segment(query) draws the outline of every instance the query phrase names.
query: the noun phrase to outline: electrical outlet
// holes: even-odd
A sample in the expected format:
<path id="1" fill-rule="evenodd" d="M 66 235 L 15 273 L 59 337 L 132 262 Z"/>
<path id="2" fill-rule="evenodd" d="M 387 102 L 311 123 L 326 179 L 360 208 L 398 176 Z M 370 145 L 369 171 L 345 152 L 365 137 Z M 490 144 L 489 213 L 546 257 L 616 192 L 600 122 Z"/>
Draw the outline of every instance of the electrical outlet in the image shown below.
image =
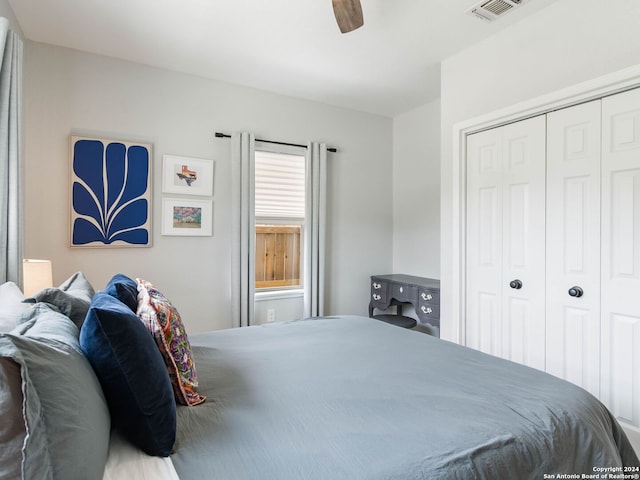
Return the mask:
<path id="1" fill-rule="evenodd" d="M 267 322 L 270 323 L 275 321 L 275 309 L 267 309 Z"/>

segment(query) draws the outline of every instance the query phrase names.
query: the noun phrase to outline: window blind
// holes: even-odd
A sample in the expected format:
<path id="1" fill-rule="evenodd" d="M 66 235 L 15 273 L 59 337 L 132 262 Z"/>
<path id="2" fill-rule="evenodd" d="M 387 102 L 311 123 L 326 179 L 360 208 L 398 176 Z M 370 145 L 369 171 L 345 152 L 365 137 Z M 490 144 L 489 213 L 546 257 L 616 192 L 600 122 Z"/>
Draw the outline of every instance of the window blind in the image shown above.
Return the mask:
<path id="1" fill-rule="evenodd" d="M 300 155 L 284 154 L 259 151 L 255 151 L 255 218 L 281 218 L 304 219 L 305 213 L 305 157 Z"/>

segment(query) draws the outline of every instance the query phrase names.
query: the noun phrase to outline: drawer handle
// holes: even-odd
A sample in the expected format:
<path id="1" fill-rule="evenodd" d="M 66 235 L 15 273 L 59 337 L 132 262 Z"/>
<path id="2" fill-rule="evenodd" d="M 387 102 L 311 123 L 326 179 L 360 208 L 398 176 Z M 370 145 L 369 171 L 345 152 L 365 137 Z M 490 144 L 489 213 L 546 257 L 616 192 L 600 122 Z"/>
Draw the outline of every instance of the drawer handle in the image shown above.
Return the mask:
<path id="1" fill-rule="evenodd" d="M 424 300 L 429 301 L 433 299 L 433 296 L 431 294 L 427 294 L 423 292 L 421 295 L 421 298 Z"/>
<path id="2" fill-rule="evenodd" d="M 374 300 L 376 300 L 377 301 L 382 299 L 381 295 L 375 294 L 372 295 L 372 296 Z"/>
<path id="3" fill-rule="evenodd" d="M 423 305 L 421 308 L 422 312 L 426 314 L 431 314 L 433 312 L 432 308 L 427 307 Z"/>
<path id="4" fill-rule="evenodd" d="M 373 284 L 373 288 L 375 289 L 379 289 L 381 288 L 381 284 L 377 283 L 374 282 Z"/>

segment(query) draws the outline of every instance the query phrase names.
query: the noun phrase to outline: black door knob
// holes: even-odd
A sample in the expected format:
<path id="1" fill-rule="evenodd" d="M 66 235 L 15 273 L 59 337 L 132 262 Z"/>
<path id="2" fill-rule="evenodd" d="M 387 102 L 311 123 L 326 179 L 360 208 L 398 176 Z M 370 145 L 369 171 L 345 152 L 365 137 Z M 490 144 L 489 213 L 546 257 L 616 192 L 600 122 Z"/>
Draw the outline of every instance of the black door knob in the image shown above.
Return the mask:
<path id="1" fill-rule="evenodd" d="M 522 280 L 517 279 L 510 281 L 510 287 L 514 289 L 521 289 L 523 285 L 521 281 Z"/>
<path id="2" fill-rule="evenodd" d="M 575 287 L 571 287 L 568 291 L 569 295 L 573 297 L 581 297 L 584 293 L 583 289 L 582 288 L 578 286 L 573 286 Z"/>

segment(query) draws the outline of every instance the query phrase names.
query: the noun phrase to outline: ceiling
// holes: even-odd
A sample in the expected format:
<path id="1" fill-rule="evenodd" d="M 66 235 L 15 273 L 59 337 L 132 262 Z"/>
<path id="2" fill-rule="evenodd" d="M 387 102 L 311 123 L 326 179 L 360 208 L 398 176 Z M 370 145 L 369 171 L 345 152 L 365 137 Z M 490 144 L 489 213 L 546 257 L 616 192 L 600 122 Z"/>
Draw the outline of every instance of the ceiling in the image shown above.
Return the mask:
<path id="1" fill-rule="evenodd" d="M 364 27 L 347 34 L 341 34 L 334 19 L 331 0 L 8 0 L 27 39 L 117 58 L 292 96 L 387 116 L 398 115 L 439 97 L 441 60 L 548 6 L 555 0 L 527 0 L 520 7 L 491 23 L 486 23 L 463 12 L 479 0 L 361 0 L 365 21 Z"/>

